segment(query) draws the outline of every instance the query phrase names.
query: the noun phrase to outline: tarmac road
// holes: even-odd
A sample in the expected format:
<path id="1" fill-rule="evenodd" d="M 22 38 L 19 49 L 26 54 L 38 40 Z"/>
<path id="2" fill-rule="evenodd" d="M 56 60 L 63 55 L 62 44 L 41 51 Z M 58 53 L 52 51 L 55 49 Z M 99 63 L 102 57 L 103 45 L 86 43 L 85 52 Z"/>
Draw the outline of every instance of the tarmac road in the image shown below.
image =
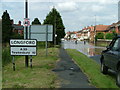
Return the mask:
<path id="1" fill-rule="evenodd" d="M 59 78 L 61 81 L 61 88 L 95 88 L 95 87 L 89 84 L 89 81 L 85 74 L 84 75 L 80 68 L 76 65 L 67 53 L 62 47 L 60 50 L 60 56 L 61 60 L 57 63 L 56 68 L 52 71 L 56 72 L 57 75 L 58 73 Z"/>

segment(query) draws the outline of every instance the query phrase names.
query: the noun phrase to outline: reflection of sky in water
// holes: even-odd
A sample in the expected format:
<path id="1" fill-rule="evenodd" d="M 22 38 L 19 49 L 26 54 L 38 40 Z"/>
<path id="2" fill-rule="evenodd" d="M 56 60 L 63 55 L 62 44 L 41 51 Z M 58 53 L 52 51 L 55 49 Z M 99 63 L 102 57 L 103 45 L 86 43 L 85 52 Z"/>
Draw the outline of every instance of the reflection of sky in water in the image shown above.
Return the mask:
<path id="1" fill-rule="evenodd" d="M 73 41 L 64 41 L 66 42 L 62 42 L 64 43 L 62 44 L 65 50 L 66 49 L 75 49 L 79 51 L 88 56 L 100 55 L 101 51 L 104 50 L 106 49 L 103 47 L 99 47 L 91 45 L 87 43 L 86 42 L 85 46 L 83 41 L 79 41 L 78 44 L 74 44 L 76 43 Z"/>

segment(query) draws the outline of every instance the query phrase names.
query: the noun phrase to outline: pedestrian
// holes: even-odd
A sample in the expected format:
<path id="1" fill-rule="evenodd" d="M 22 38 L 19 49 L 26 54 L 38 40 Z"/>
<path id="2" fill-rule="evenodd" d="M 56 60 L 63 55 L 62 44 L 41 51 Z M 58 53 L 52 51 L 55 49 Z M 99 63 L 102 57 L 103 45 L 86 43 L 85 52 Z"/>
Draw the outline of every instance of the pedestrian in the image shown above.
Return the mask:
<path id="1" fill-rule="evenodd" d="M 85 46 L 86 42 L 84 39 L 84 44 Z"/>
<path id="2" fill-rule="evenodd" d="M 75 44 L 77 44 L 77 40 L 75 40 Z"/>

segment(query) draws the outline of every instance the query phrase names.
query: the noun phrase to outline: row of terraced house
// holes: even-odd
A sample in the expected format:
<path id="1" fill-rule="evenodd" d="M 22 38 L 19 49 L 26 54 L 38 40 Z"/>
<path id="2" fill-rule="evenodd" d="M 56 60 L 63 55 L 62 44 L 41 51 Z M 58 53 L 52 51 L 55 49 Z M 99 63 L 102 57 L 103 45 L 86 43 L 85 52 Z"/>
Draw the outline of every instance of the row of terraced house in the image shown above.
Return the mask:
<path id="1" fill-rule="evenodd" d="M 95 40 L 95 35 L 96 37 L 97 33 L 104 33 L 104 35 L 107 33 L 112 33 L 114 31 L 118 34 L 120 35 L 120 20 L 119 22 L 111 24 L 112 25 L 101 25 L 89 26 L 82 29 L 82 30 L 70 32 L 70 31 L 66 33 L 65 38 L 68 39 L 72 39 L 85 40 L 83 39 L 93 41 Z"/>

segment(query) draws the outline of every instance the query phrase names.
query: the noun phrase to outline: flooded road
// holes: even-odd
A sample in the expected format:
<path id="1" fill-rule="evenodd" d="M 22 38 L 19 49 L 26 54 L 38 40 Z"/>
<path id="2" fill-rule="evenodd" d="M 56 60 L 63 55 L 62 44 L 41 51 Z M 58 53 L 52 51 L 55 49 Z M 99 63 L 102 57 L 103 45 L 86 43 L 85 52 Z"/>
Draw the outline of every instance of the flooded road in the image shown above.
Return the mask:
<path id="1" fill-rule="evenodd" d="M 87 43 L 87 41 L 84 45 L 84 41 L 78 41 L 77 45 L 76 43 L 75 45 L 75 41 L 65 41 L 63 42 L 62 43 L 62 47 L 65 49 L 75 49 L 86 55 L 94 60 L 98 63 L 100 64 L 100 56 L 102 51 L 106 49 L 106 47 L 103 47 L 95 46 L 92 44 Z"/>
<path id="2" fill-rule="evenodd" d="M 107 48 L 103 47 L 95 46 L 90 44 L 86 42 L 85 45 L 83 41 L 78 41 L 77 45 L 76 43 L 75 45 L 75 41 L 65 41 L 61 43 L 63 44 L 62 45 L 64 49 L 75 49 L 90 57 L 91 56 L 99 55 L 102 53 L 100 52 L 106 49 Z"/>

